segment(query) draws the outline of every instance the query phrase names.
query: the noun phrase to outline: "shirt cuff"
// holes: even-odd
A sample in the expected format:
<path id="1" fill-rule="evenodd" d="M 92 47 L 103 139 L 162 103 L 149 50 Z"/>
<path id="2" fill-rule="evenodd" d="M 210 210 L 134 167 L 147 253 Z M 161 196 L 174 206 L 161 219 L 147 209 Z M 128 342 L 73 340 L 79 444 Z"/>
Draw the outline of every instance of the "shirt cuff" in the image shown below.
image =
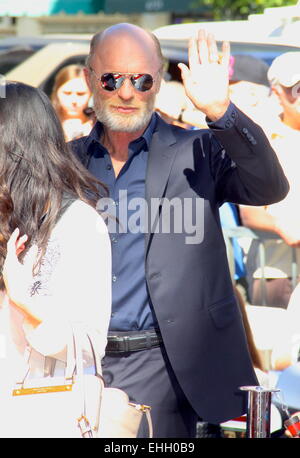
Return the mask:
<path id="1" fill-rule="evenodd" d="M 216 121 L 212 121 L 208 118 L 206 117 L 207 126 L 213 129 L 221 130 L 228 129 L 234 126 L 237 116 L 237 111 L 235 106 L 231 101 L 226 111 L 222 117 Z"/>

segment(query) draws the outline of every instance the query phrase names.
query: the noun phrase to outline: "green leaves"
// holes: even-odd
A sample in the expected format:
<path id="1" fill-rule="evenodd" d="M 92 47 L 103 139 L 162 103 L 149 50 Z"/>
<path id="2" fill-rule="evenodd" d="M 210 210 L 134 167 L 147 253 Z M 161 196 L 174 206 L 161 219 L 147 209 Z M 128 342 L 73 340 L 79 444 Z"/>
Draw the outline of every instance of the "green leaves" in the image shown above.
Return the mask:
<path id="1" fill-rule="evenodd" d="M 297 4 L 297 0 L 257 0 L 253 1 L 243 0 L 193 0 L 191 6 L 196 8 L 197 7 L 205 5 L 211 9 L 213 19 L 218 20 L 241 19 L 247 19 L 249 14 L 262 13 L 265 8 L 274 7 L 293 5 Z"/>

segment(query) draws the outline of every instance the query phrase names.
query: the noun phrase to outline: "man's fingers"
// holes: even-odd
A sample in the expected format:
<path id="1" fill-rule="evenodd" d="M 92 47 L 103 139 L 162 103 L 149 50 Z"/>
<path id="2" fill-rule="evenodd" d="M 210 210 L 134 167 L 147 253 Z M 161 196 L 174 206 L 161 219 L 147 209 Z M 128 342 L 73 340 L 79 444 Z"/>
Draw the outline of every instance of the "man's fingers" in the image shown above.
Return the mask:
<path id="1" fill-rule="evenodd" d="M 209 61 L 212 62 L 218 62 L 219 60 L 219 55 L 217 46 L 215 38 L 213 34 L 211 33 L 209 33 L 207 39 L 209 54 Z"/>
<path id="2" fill-rule="evenodd" d="M 202 64 L 207 64 L 209 61 L 209 54 L 207 38 L 206 31 L 202 29 L 200 29 L 198 33 L 198 52 L 201 65 Z"/>
<path id="3" fill-rule="evenodd" d="M 230 44 L 228 41 L 224 41 L 222 47 L 222 65 L 229 69 L 230 57 Z"/>
<path id="4" fill-rule="evenodd" d="M 189 67 L 192 72 L 196 70 L 196 69 L 199 64 L 199 56 L 198 52 L 197 39 L 195 38 L 191 38 L 189 41 L 188 51 L 189 63 Z"/>

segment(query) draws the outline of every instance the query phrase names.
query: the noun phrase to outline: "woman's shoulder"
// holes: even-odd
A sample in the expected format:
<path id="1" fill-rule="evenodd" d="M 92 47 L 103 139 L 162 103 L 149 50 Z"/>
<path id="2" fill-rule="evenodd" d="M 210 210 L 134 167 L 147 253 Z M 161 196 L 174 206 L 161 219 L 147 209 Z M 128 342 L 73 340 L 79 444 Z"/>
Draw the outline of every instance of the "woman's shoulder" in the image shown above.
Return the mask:
<path id="1" fill-rule="evenodd" d="M 67 208 L 62 215 L 55 227 L 54 230 L 56 232 L 63 230 L 70 230 L 74 233 L 82 232 L 86 235 L 92 232 L 96 233 L 102 233 L 107 234 L 108 230 L 103 218 L 97 210 L 87 203 L 80 199 L 75 199 Z"/>

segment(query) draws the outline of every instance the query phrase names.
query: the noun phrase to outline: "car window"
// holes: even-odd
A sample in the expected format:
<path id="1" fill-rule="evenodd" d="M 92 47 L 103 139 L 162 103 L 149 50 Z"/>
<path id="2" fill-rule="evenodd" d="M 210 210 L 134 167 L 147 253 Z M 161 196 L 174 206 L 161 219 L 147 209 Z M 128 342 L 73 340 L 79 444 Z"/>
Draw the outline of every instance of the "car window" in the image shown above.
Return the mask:
<path id="1" fill-rule="evenodd" d="M 64 67 L 71 64 L 84 65 L 86 59 L 86 55 L 76 55 L 78 56 L 73 56 L 67 59 L 60 63 L 60 64 L 49 76 L 39 87 L 50 97 L 54 83 L 55 77 L 58 72 Z"/>
<path id="2" fill-rule="evenodd" d="M 17 48 L 15 49 L 0 51 L 0 74 L 4 74 L 8 72 L 16 66 L 18 65 L 33 54 L 36 50 L 35 50 L 31 48 Z"/>

